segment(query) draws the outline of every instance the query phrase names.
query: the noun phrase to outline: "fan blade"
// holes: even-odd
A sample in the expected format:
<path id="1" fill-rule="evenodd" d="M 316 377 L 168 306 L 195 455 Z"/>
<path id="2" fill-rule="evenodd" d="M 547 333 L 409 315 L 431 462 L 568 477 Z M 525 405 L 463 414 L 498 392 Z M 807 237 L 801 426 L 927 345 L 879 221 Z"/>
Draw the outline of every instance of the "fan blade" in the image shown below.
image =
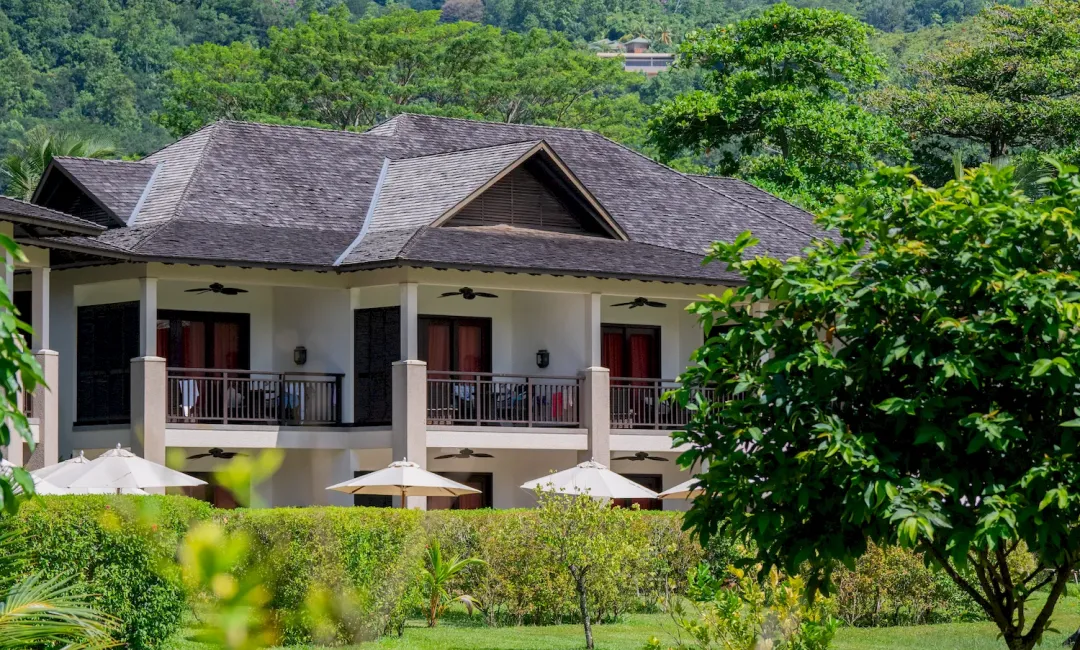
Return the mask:
<path id="1" fill-rule="evenodd" d="M 633 305 L 636 304 L 632 301 L 630 302 L 626 302 L 614 304 L 613 303 L 612 307 L 616 307 Z"/>
<path id="2" fill-rule="evenodd" d="M 456 458 L 458 454 L 450 454 L 446 455 L 443 455 L 435 457 L 436 460 L 447 459 L 452 458 Z"/>
<path id="3" fill-rule="evenodd" d="M 473 457 L 478 458 L 494 458 L 494 456 L 490 454 L 481 452 L 479 453 L 475 453 L 474 452 Z"/>
<path id="4" fill-rule="evenodd" d="M 646 457 L 650 460 L 656 461 L 667 462 L 669 459 L 662 457 L 650 456 Z"/>
<path id="5" fill-rule="evenodd" d="M 490 298 L 498 298 L 498 295 L 493 294 L 484 292 L 475 292 L 474 295 L 479 297 Z"/>
<path id="6" fill-rule="evenodd" d="M 653 301 L 646 301 L 646 304 L 651 307 L 660 308 L 666 308 L 666 303 L 659 302 Z"/>
<path id="7" fill-rule="evenodd" d="M 219 292 L 224 295 L 237 295 L 243 293 L 247 293 L 247 290 L 236 288 L 224 288 Z"/>
<path id="8" fill-rule="evenodd" d="M 458 295 L 462 295 L 460 291 L 456 291 L 454 292 L 450 292 L 444 293 L 439 296 L 441 298 L 450 297 Z"/>
<path id="9" fill-rule="evenodd" d="M 211 456 L 211 454 L 203 453 L 198 454 L 192 455 L 187 457 L 187 459 L 198 459 L 206 457 Z"/>
<path id="10" fill-rule="evenodd" d="M 633 461 L 638 460 L 640 459 L 635 456 L 626 456 L 622 457 L 616 457 L 611 460 L 626 460 Z"/>
<path id="11" fill-rule="evenodd" d="M 211 290 L 207 289 L 209 288 L 199 288 L 195 289 L 190 289 L 185 291 L 186 292 L 199 293 L 205 293 Z"/>
<path id="12" fill-rule="evenodd" d="M 637 308 L 643 306 L 639 303 L 637 303 L 635 302 L 630 305 L 629 309 L 632 309 Z"/>

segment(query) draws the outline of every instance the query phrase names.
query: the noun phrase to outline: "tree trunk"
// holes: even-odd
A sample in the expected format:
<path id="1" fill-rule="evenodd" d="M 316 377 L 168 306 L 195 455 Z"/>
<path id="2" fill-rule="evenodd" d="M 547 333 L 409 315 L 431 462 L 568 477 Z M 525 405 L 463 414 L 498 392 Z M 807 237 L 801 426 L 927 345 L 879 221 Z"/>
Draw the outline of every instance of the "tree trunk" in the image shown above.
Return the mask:
<path id="1" fill-rule="evenodd" d="M 579 600 L 579 606 L 583 621 L 585 636 L 587 650 L 593 650 L 594 646 L 591 624 L 588 609 L 586 588 L 585 581 L 585 569 L 577 570 L 571 567 L 571 573 L 574 578 Z"/>

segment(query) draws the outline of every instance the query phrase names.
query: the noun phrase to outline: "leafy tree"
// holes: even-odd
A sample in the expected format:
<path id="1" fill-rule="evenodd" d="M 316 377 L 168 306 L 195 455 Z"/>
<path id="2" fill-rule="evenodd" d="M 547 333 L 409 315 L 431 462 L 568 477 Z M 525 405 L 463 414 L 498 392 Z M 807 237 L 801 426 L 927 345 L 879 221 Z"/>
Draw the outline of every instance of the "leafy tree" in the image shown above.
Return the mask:
<path id="1" fill-rule="evenodd" d="M 465 21 L 478 23 L 482 21 L 484 16 L 484 4 L 482 0 L 446 0 L 443 4 L 440 11 L 441 21 L 448 22 Z"/>
<path id="2" fill-rule="evenodd" d="M 1072 0 L 1036 0 L 1029 6 L 1020 8 L 1003 5 L 992 6 L 977 17 L 973 36 L 949 42 L 916 65 L 914 88 L 889 88 L 879 93 L 873 102 L 886 110 L 914 137 L 945 136 L 980 143 L 991 160 L 999 160 L 1020 148 L 1051 149 L 1075 142 L 1080 133 L 1080 5 Z"/>
<path id="3" fill-rule="evenodd" d="M 629 522 L 627 516 L 628 510 L 610 507 L 606 500 L 594 499 L 586 495 L 569 495 L 555 491 L 537 488 L 536 495 L 538 499 L 536 533 L 536 542 L 542 545 L 556 564 L 566 569 L 572 578 L 577 595 L 587 648 L 591 650 L 594 646 L 592 631 L 592 614 L 589 607 L 590 598 L 598 576 L 606 571 L 606 564 L 621 562 L 620 543 Z"/>
<path id="4" fill-rule="evenodd" d="M 110 145 L 80 138 L 72 134 L 50 131 L 42 125 L 26 132 L 22 141 L 10 143 L 11 153 L 0 162 L 0 175 L 6 178 L 6 194 L 28 201 L 33 194 L 42 175 L 55 156 L 64 156 L 106 158 L 114 155 L 114 151 Z"/>
<path id="5" fill-rule="evenodd" d="M 837 236 L 819 240 L 800 257 L 783 262 L 749 255 L 756 240 L 746 232 L 731 244 L 714 243 L 710 258 L 739 273 L 746 284 L 694 305 L 707 331 L 715 323 L 730 323 L 695 353 L 677 398 L 695 410 L 686 432 L 674 434 L 676 444 L 691 444 L 681 461 L 708 465 L 701 479 L 706 493 L 696 501 L 686 520 L 704 537 L 721 530 L 754 540 L 757 560 L 790 573 L 804 571 L 811 589 L 827 588 L 834 567 L 864 555 L 869 543 L 915 547 L 938 566 L 995 621 L 1009 650 L 1031 650 L 1040 640 L 1080 558 L 1080 471 L 1075 458 L 1080 410 L 1076 373 L 1080 365 L 1080 235 L 1077 226 L 1080 180 L 1076 167 L 1060 167 L 1035 201 L 1018 190 L 1011 170 L 983 166 L 937 189 L 924 186 L 902 169 L 879 169 L 867 182 L 865 196 L 841 202 L 821 222 Z M 1036 569 L 1018 575 L 1009 570 L 1012 556 L 1026 546 L 1038 562 Z M 708 385 L 732 399 L 707 403 L 698 389 Z"/>
<path id="6" fill-rule="evenodd" d="M 907 154 L 900 131 L 889 120 L 868 111 L 850 99 L 853 90 L 864 88 L 883 78 L 882 60 L 869 49 L 869 28 L 847 15 L 823 9 L 797 9 L 782 3 L 769 9 L 760 17 L 690 35 L 679 49 L 679 67 L 697 66 L 705 70 L 704 89 L 688 92 L 661 106 L 650 125 L 653 140 L 669 160 L 684 153 L 715 149 L 722 152 L 717 172 L 735 174 L 789 195 L 802 193 L 810 202 L 826 200 L 839 189 L 853 184 L 878 158 L 904 158 Z"/>
<path id="7" fill-rule="evenodd" d="M 641 78 L 622 71 L 618 63 L 575 48 L 561 35 L 538 30 L 520 35 L 466 22 L 439 23 L 439 12 L 396 11 L 377 18 L 353 21 L 342 6 L 325 15 L 313 14 L 308 22 L 293 28 L 272 31 L 266 48 L 236 43 L 229 46 L 206 44 L 181 50 L 167 75 L 168 89 L 158 121 L 177 136 L 218 118 L 239 118 L 296 121 L 342 128 L 362 128 L 403 110 L 512 122 L 550 124 L 617 130 L 642 121 L 642 108 L 628 90 Z"/>

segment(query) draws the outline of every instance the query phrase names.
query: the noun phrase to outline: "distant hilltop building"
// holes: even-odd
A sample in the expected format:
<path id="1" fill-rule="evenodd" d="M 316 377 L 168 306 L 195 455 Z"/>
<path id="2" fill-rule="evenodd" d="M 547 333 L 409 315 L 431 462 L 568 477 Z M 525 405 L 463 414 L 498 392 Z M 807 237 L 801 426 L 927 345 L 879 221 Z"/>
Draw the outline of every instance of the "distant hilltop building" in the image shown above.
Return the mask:
<path id="1" fill-rule="evenodd" d="M 650 77 L 670 68 L 674 64 L 675 55 L 671 53 L 650 52 L 651 41 L 643 37 L 638 37 L 626 42 L 603 40 L 595 42 L 593 46 L 599 50 L 598 56 L 602 58 L 622 58 L 624 70 L 643 73 Z"/>

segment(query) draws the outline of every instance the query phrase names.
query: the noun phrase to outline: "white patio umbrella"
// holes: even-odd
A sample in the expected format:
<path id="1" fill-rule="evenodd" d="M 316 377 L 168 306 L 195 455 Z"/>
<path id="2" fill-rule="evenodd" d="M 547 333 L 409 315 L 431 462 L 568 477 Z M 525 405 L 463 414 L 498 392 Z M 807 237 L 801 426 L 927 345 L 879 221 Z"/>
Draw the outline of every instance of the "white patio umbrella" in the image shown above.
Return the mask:
<path id="1" fill-rule="evenodd" d="M 80 451 L 79 455 L 67 460 L 30 472 L 36 481 L 40 480 L 50 485 L 53 481 L 64 480 L 65 475 L 69 481 L 80 475 L 92 461 L 84 456 L 84 452 Z M 50 494 L 110 494 L 117 493 L 117 489 L 107 488 L 91 488 L 63 489 L 53 486 L 56 491 Z M 123 494 L 146 495 L 147 491 L 137 488 L 122 488 L 118 491 Z"/>
<path id="2" fill-rule="evenodd" d="M 702 489 L 699 485 L 699 481 L 696 477 L 677 485 L 662 492 L 658 496 L 659 499 L 691 499 L 703 493 Z"/>
<path id="3" fill-rule="evenodd" d="M 49 475 L 48 480 L 59 487 L 75 493 L 86 490 L 121 493 L 155 488 L 178 487 L 205 485 L 205 481 L 195 478 L 140 457 L 122 448 L 118 444 L 117 448 L 106 452 L 88 463 L 72 463 L 68 468 Z"/>
<path id="4" fill-rule="evenodd" d="M 81 450 L 79 455 L 58 463 L 44 467 L 35 471 L 31 472 L 35 477 L 46 479 L 59 472 L 71 469 L 73 466 L 90 464 L 91 460 L 86 458 Z"/>
<path id="5" fill-rule="evenodd" d="M 524 483 L 521 488 L 530 491 L 539 488 L 565 494 L 574 495 L 586 494 L 594 498 L 621 499 L 657 499 L 657 493 L 610 470 L 604 465 L 595 461 L 586 461 L 572 468 Z"/>
<path id="6" fill-rule="evenodd" d="M 49 495 L 68 494 L 65 490 L 59 488 L 45 480 L 37 477 L 31 472 L 31 477 L 34 482 L 34 488 L 35 494 L 42 495 Z M 0 459 L 0 476 L 4 476 L 10 480 L 13 475 L 11 469 L 16 465 L 5 459 Z M 16 484 L 12 485 L 14 494 L 21 494 L 22 488 Z"/>
<path id="7" fill-rule="evenodd" d="M 481 492 L 480 491 L 425 470 L 415 463 L 404 460 L 392 463 L 388 467 L 326 488 L 351 494 L 401 496 L 401 508 L 406 507 L 406 497 L 411 496 L 446 496 L 453 497 Z"/>

